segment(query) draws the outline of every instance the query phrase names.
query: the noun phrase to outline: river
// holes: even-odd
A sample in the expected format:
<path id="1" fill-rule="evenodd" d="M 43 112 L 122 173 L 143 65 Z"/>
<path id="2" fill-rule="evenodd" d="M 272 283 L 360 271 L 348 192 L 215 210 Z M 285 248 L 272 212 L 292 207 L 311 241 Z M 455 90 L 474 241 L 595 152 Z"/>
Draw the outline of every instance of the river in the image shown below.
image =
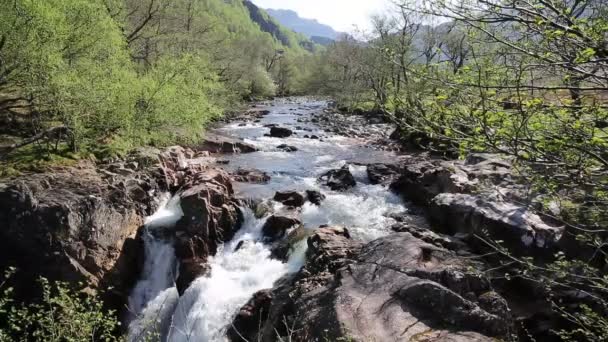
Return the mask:
<path id="1" fill-rule="evenodd" d="M 370 149 L 364 140 L 339 136 L 325 131 L 310 120 L 312 115 L 327 107 L 327 102 L 322 101 L 278 99 L 266 105 L 270 113 L 257 122 L 235 121 L 217 129 L 217 133 L 241 138 L 257 147 L 261 151 L 247 154 L 225 155 L 220 158 L 229 162 L 225 167 L 230 170 L 240 168 L 255 168 L 266 172 L 273 177 L 268 184 L 234 184 L 239 198 L 271 199 L 277 191 L 292 191 L 319 190 L 327 197 L 319 206 L 307 202 L 297 214 L 306 229 L 314 229 L 322 225 L 338 225 L 347 227 L 354 238 L 367 241 L 386 235 L 393 221 L 389 215 L 406 211 L 406 207 L 400 198 L 381 185 L 373 185 L 368 181 L 365 163 L 393 163 L 399 157 L 393 153 Z M 143 275 L 131 295 L 129 304 L 133 317 L 129 327 L 129 339 L 134 342 L 151 338 L 166 341 L 226 341 L 225 332 L 238 310 L 259 290 L 271 288 L 276 281 L 290 272 L 296 272 L 303 266 L 306 247 L 305 241 L 301 242 L 292 250 L 286 263 L 271 258 L 270 246 L 263 242 L 261 230 L 266 218 L 257 219 L 249 209 L 243 209 L 245 221 L 241 230 L 230 242 L 226 243 L 210 261 L 210 276 L 197 278 L 180 298 L 174 284 L 177 274 L 177 262 L 170 241 L 164 241 L 158 231 L 171 228 L 182 215 L 178 199 L 165 196 L 160 210 L 146 220 L 146 258 Z M 317 178 L 326 171 L 343 167 L 348 166 L 357 181 L 357 186 L 344 192 L 334 192 L 318 183 Z M 292 129 L 297 134 L 287 138 L 276 138 L 265 136 L 269 130 L 266 126 L 272 124 Z M 297 152 L 285 152 L 276 147 L 284 143 L 297 148 Z M 281 204 L 274 202 L 274 213 L 289 211 Z M 242 248 L 234 248 L 242 241 L 246 241 Z M 305 138 L 314 135 L 320 139 Z M 391 129 L 380 125 L 379 129 Z"/>

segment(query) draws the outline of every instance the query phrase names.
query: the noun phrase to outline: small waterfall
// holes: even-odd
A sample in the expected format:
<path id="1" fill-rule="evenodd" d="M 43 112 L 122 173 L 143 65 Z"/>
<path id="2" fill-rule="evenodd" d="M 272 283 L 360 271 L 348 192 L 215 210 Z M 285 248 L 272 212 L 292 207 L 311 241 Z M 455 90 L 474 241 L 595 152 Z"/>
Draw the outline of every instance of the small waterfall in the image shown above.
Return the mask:
<path id="1" fill-rule="evenodd" d="M 170 327 L 171 317 L 178 300 L 179 295 L 174 283 L 177 275 L 177 262 L 172 242 L 161 239 L 157 237 L 161 230 L 171 228 L 183 215 L 179 201 L 179 196 L 172 197 L 165 195 L 157 212 L 146 219 L 144 236 L 145 256 L 143 275 L 133 290 L 129 298 L 129 311 L 130 315 L 129 334 L 129 341 L 139 341 L 153 336 L 163 338 L 167 333 Z"/>
<path id="2" fill-rule="evenodd" d="M 256 219 L 251 211 L 245 209 L 245 223 L 243 228 L 233 240 L 225 245 L 214 258 L 210 259 L 211 272 L 210 276 L 197 279 L 184 294 L 180 299 L 173 320 L 173 326 L 168 339 L 173 342 L 192 341 L 224 341 L 226 329 L 239 309 L 250 299 L 255 292 L 273 287 L 274 282 L 287 273 L 299 270 L 303 263 L 304 252 L 294 252 L 286 264 L 270 258 L 271 252 L 268 246 L 262 242 L 261 230 L 265 220 Z M 236 247 L 242 242 L 242 246 L 235 251 Z"/>
<path id="3" fill-rule="evenodd" d="M 270 247 L 262 242 L 262 228 L 266 219 L 256 219 L 251 209 L 243 209 L 245 220 L 242 228 L 231 241 L 222 246 L 215 257 L 210 258 L 211 274 L 194 281 L 180 298 L 175 285 L 177 263 L 171 241 L 162 240 L 153 233 L 159 230 L 172 227 L 183 214 L 179 205 L 179 197 L 166 201 L 159 211 L 146 220 L 145 250 L 146 258 L 143 275 L 129 297 L 129 305 L 133 318 L 129 326 L 129 341 L 141 341 L 150 338 L 166 341 L 224 341 L 226 329 L 239 309 L 259 290 L 272 288 L 275 281 L 290 272 L 297 272 L 304 263 L 306 244 L 300 243 L 296 245 L 287 264 L 272 258 Z"/>

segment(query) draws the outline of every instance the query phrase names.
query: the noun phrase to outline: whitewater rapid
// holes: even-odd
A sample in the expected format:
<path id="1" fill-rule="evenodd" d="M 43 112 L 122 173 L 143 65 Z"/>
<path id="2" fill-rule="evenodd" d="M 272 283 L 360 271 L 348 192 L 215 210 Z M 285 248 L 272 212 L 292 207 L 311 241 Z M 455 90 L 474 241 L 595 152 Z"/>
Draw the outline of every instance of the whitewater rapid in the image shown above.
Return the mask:
<path id="1" fill-rule="evenodd" d="M 402 200 L 383 186 L 370 184 L 364 162 L 394 162 L 395 155 L 369 150 L 360 141 L 328 134 L 315 126 L 301 123 L 299 119 L 319 110 L 325 103 L 314 103 L 304 106 L 287 103 L 275 103 L 270 107 L 271 113 L 258 123 L 231 123 L 219 129 L 220 133 L 242 138 L 259 148 L 260 152 L 224 156 L 228 163 L 227 169 L 254 168 L 270 173 L 271 181 L 267 184 L 234 184 L 238 197 L 265 200 L 277 215 L 294 213 L 291 209 L 270 200 L 277 191 L 291 190 L 296 191 L 317 190 L 327 196 L 320 206 L 307 203 L 296 213 L 305 229 L 315 230 L 321 225 L 337 225 L 347 227 L 354 238 L 367 241 L 386 235 L 394 221 L 391 217 L 407 210 Z M 271 246 L 263 242 L 262 229 L 267 217 L 257 219 L 249 208 L 243 208 L 244 222 L 240 230 L 231 241 L 219 247 L 217 254 L 209 259 L 210 272 L 205 276 L 196 279 L 180 298 L 175 285 L 178 267 L 172 241 L 161 231 L 170 230 L 183 215 L 178 198 L 166 196 L 158 212 L 147 219 L 144 237 L 146 258 L 142 277 L 133 290 L 129 299 L 130 316 L 129 341 L 141 341 L 151 337 L 155 340 L 175 342 L 189 341 L 214 342 L 226 341 L 226 332 L 237 312 L 258 291 L 272 288 L 276 281 L 290 273 L 297 272 L 304 264 L 307 244 L 305 239 L 291 248 L 288 261 L 284 263 L 271 257 Z M 317 177 L 326 171 L 347 166 L 357 181 L 357 186 L 345 192 L 335 192 L 317 183 Z M 267 137 L 266 123 L 291 126 L 297 134 L 285 139 Z M 298 149 L 294 154 L 281 151 L 277 146 L 285 143 Z M 302 138 L 306 134 L 316 134 L 324 138 L 317 140 Z"/>

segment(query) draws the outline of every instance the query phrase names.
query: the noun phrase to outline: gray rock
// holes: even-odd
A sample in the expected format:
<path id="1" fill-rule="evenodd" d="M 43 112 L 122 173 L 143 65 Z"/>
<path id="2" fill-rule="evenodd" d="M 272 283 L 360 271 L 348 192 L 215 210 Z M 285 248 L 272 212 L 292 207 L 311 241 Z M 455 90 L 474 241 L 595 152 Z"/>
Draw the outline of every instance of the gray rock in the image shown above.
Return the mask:
<path id="1" fill-rule="evenodd" d="M 313 190 L 307 190 L 306 193 L 308 201 L 318 206 L 326 199 L 326 196 L 321 193 L 321 192 Z"/>
<path id="2" fill-rule="evenodd" d="M 274 241 L 283 237 L 286 233 L 288 229 L 295 227 L 301 224 L 301 222 L 294 218 L 273 215 L 268 218 L 265 223 L 262 229 L 263 234 L 265 238 L 269 241 Z"/>
<path id="3" fill-rule="evenodd" d="M 482 249 L 485 244 L 475 236 L 495 241 L 503 241 L 505 246 L 515 253 L 521 255 L 551 255 L 563 232 L 563 227 L 548 225 L 536 214 L 523 207 L 504 201 L 497 201 L 478 195 L 444 193 L 439 195 L 432 200 L 430 208 L 430 217 L 437 226 L 445 233 L 452 235 L 460 234 L 469 237 L 470 243 Z"/>
<path id="4" fill-rule="evenodd" d="M 283 204 L 287 206 L 294 207 L 301 207 L 305 204 L 305 199 L 303 195 L 295 191 L 287 191 L 283 192 L 277 192 L 274 196 L 274 200 Z"/>
<path id="5" fill-rule="evenodd" d="M 292 130 L 289 129 L 284 127 L 276 127 L 276 126 L 270 128 L 270 136 L 273 137 L 282 138 L 286 138 L 292 135 L 293 134 Z"/>
<path id="6" fill-rule="evenodd" d="M 500 303 L 500 295 L 489 301 L 487 293 L 491 291 L 490 282 L 475 270 L 481 271 L 483 266 L 467 258 L 463 258 L 446 249 L 429 244 L 406 233 L 396 233 L 364 245 L 349 239 L 347 231 L 340 228 L 322 228 L 308 239 L 309 247 L 306 265 L 294 278 L 282 280 L 273 291 L 268 317 L 253 334 L 261 337 L 260 341 L 273 341 L 279 336 L 289 336 L 294 340 L 332 340 L 348 339 L 364 341 L 410 341 L 424 338 L 435 341 L 492 341 L 496 338 L 506 337 L 512 322 L 510 311 L 503 306 L 498 310 L 487 311 L 481 307 L 490 302 Z M 290 331 L 285 330 L 284 325 L 291 327 Z"/>
<path id="7" fill-rule="evenodd" d="M 229 137 L 224 136 L 217 134 L 207 132 L 203 141 L 200 145 L 196 146 L 198 150 L 207 151 L 214 153 L 250 153 L 255 152 L 258 150 L 252 145 L 244 142 L 244 141 Z"/>
<path id="8" fill-rule="evenodd" d="M 398 165 L 390 164 L 371 164 L 367 166 L 367 174 L 371 184 L 385 184 L 387 185 L 392 183 L 399 177 L 400 173 L 400 168 Z"/>
<path id="9" fill-rule="evenodd" d="M 231 174 L 233 180 L 237 182 L 259 184 L 265 184 L 269 182 L 271 178 L 267 173 L 256 169 L 246 169 L 240 168 Z"/>
<path id="10" fill-rule="evenodd" d="M 346 166 L 340 169 L 328 171 L 328 172 L 319 177 L 319 181 L 331 189 L 335 191 L 344 191 L 356 186 L 356 182 L 348 167 Z"/>

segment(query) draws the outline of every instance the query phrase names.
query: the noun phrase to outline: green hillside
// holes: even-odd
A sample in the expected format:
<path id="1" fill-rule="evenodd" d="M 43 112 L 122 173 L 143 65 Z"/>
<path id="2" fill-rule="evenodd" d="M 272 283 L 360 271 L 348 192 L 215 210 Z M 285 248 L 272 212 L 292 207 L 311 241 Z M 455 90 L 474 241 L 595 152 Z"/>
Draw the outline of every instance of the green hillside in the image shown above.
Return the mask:
<path id="1" fill-rule="evenodd" d="M 294 63 L 299 58 L 308 55 L 316 46 L 306 38 L 280 26 L 263 11 L 248 1 L 236 0 L 17 0 L 0 2 L 0 122 L 0 126 L 10 128 L 8 134 L 38 137 L 49 141 L 50 132 L 63 132 L 53 144 L 36 146 L 48 154 L 48 146 L 52 146 L 52 153 L 94 153 L 102 155 L 144 144 L 166 144 L 195 139 L 201 135 L 207 123 L 247 99 L 298 93 L 305 63 Z M 9 153 L 16 148 L 0 141 L 0 152 Z"/>

